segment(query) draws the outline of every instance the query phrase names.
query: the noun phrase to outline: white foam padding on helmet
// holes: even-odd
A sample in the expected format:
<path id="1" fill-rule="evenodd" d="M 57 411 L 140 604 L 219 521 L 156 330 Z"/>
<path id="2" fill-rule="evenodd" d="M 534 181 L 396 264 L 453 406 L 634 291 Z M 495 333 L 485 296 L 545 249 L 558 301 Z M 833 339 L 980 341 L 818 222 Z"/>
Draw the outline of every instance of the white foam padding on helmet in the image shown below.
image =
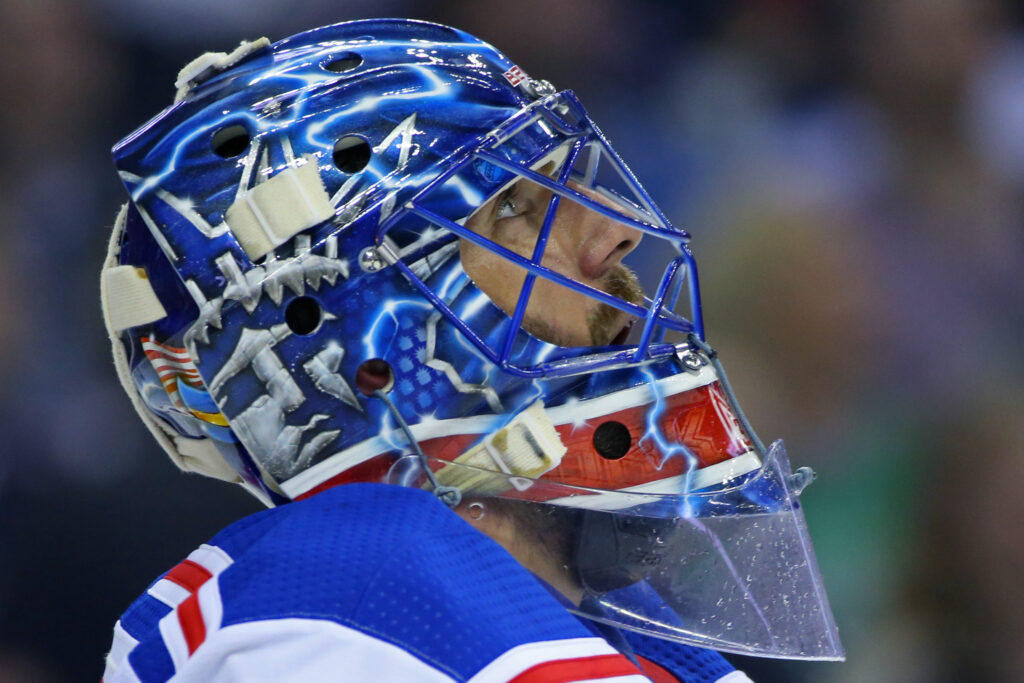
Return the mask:
<path id="1" fill-rule="evenodd" d="M 173 438 L 175 449 L 183 463 L 178 465 L 182 469 L 225 481 L 240 483 L 241 479 L 238 473 L 226 463 L 212 440 L 208 438 L 202 438 L 194 439 L 175 434 Z"/>
<path id="2" fill-rule="evenodd" d="M 182 436 L 152 415 L 139 393 L 131 375 L 131 369 L 125 345 L 121 338 L 122 328 L 116 327 L 107 312 L 112 309 L 111 291 L 108 285 L 108 272 L 125 267 L 119 265 L 117 260 L 121 237 L 127 218 L 128 204 L 124 204 L 119 212 L 114 226 L 101 276 L 101 299 L 117 375 L 134 408 L 150 432 L 175 464 L 182 470 L 194 472 L 233 483 L 242 483 L 241 477 L 222 457 L 209 438 L 193 439 Z"/>
<path id="3" fill-rule="evenodd" d="M 133 327 L 153 322 L 166 316 L 166 311 L 156 295 L 144 269 L 128 265 L 120 265 L 103 270 L 101 284 L 101 299 L 105 318 L 109 328 L 117 332 Z"/>
<path id="4" fill-rule="evenodd" d="M 317 163 L 312 159 L 304 159 L 305 163 L 285 169 L 268 180 L 241 194 L 225 213 L 225 222 L 251 260 L 255 261 L 300 232 L 334 217 L 334 208 L 319 173 Z"/>
<path id="5" fill-rule="evenodd" d="M 253 41 L 242 41 L 240 45 L 230 53 L 220 52 L 207 52 L 194 59 L 181 69 L 175 82 L 175 86 L 177 90 L 175 101 L 177 103 L 186 97 L 192 86 L 202 81 L 210 75 L 226 70 L 246 57 L 256 51 L 271 46 L 268 38 L 262 37 Z"/>

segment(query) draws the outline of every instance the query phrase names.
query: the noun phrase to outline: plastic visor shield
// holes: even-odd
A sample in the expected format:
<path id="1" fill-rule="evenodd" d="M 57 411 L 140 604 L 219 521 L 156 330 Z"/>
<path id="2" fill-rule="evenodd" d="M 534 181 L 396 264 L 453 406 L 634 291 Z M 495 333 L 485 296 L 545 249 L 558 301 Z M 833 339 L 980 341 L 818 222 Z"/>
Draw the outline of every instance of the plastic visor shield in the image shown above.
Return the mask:
<path id="1" fill-rule="evenodd" d="M 674 355 L 678 349 L 665 336 L 674 331 L 677 342 L 692 332 L 704 338 L 695 264 L 687 247 L 688 233 L 671 226 L 571 93 L 562 92 L 528 106 L 487 136 L 481 144 L 456 156 L 440 174 L 380 225 L 378 236 L 384 260 L 396 265 L 437 309 L 494 364 L 516 375 L 554 377 L 599 370 Z M 657 278 L 643 283 L 650 296 L 624 296 L 604 283 L 568 272 L 550 257 L 564 229 L 556 218 L 571 213 L 581 221 L 614 222 L 646 240 L 636 254 L 636 271 Z M 635 320 L 630 338 L 613 341 L 616 351 L 601 349 L 586 355 L 547 353 L 543 361 L 523 347 L 518 334 L 536 302 L 549 294 L 575 305 L 589 298 L 607 310 L 618 310 Z M 492 319 L 476 325 L 472 315 L 480 306 L 469 298 L 457 305 L 451 278 L 438 282 L 433 256 L 444 252 L 441 248 L 459 240 L 480 247 L 521 269 L 518 295 L 502 305 L 510 320 L 496 329 Z M 517 239 L 513 245 L 473 226 L 474 218 L 454 214 L 452 207 L 484 205 L 516 185 L 530 189 L 537 202 L 529 242 Z M 612 340 L 568 343 L 534 335 L 562 347 L 607 347 Z M 688 318 L 673 312 L 678 302 L 689 303 Z"/>
<path id="2" fill-rule="evenodd" d="M 762 468 L 725 486 L 684 494 L 644 494 L 580 488 L 471 468 L 464 475 L 492 495 L 475 497 L 472 490 L 464 491 L 461 504 L 469 516 L 512 514 L 518 533 L 550 557 L 550 567 L 567 566 L 578 589 L 573 610 L 588 619 L 670 640 L 744 655 L 805 660 L 842 660 L 844 655 L 798 498 L 801 479 L 793 475 L 781 440 L 771 445 Z M 429 487 L 416 456 L 408 456 L 393 467 L 389 482 Z M 431 470 L 465 466 L 427 458 Z M 492 505 L 496 488 L 516 496 Z M 618 585 L 593 587 L 607 577 L 610 570 Z M 601 510 L 594 509 L 593 498 L 601 497 Z M 622 564 L 630 578 L 623 582 Z"/>
<path id="3" fill-rule="evenodd" d="M 797 659 L 838 660 L 844 657 L 782 441 L 773 443 L 762 469 L 738 485 L 720 490 L 693 493 L 677 498 L 675 513 L 671 512 L 672 499 L 644 503 L 606 514 L 614 516 L 616 528 L 649 525 L 654 538 L 618 533 L 617 540 L 636 538 L 632 550 L 648 568 L 642 581 L 601 594 L 589 592 L 579 607 L 579 613 L 595 620 L 661 637 L 740 654 Z"/>

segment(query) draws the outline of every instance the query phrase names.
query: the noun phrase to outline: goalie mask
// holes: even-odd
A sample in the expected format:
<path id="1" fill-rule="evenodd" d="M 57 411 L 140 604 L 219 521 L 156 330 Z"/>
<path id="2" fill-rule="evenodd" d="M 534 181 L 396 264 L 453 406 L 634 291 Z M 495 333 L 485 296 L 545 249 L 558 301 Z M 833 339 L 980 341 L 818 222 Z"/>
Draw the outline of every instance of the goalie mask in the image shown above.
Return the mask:
<path id="1" fill-rule="evenodd" d="M 687 234 L 669 223 L 571 93 L 530 77 L 492 47 L 458 30 L 417 21 L 373 20 L 324 27 L 272 44 L 266 40 L 244 43 L 232 53 L 204 54 L 181 71 L 175 103 L 114 148 L 115 163 L 131 198 L 117 218 L 102 279 L 104 310 L 121 381 L 150 430 L 179 467 L 241 484 L 270 506 L 349 482 L 380 482 L 432 488 L 450 506 L 497 499 L 564 526 L 566 559 L 582 592 L 572 609 L 597 621 L 722 650 L 778 657 L 837 659 L 842 654 L 798 501 L 807 472 L 791 473 L 781 443 L 766 449 L 746 423 L 703 331 L 696 269 Z"/>

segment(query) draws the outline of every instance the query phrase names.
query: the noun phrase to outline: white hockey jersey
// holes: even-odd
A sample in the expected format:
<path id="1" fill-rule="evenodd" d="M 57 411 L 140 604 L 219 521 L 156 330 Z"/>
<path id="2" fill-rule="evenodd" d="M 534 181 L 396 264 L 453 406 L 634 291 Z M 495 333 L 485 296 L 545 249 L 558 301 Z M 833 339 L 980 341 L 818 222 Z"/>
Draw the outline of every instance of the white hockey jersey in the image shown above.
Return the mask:
<path id="1" fill-rule="evenodd" d="M 377 484 L 349 484 L 245 518 L 227 528 L 150 586 L 116 623 L 103 683 L 186 681 L 371 681 L 556 683 L 599 680 L 606 683 L 693 681 L 749 682 L 716 652 L 596 627 L 570 614 L 556 596 L 489 538 L 472 528 L 426 491 Z"/>

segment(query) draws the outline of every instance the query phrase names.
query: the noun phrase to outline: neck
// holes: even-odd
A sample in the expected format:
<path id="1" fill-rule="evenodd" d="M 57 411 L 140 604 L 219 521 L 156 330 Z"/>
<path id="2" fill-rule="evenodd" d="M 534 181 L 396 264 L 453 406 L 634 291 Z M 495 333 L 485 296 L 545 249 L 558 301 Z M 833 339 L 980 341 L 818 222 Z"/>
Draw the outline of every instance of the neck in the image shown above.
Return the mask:
<path id="1" fill-rule="evenodd" d="M 518 527 L 512 517 L 503 513 L 498 506 L 482 506 L 483 513 L 476 518 L 467 511 L 467 507 L 464 503 L 455 510 L 464 520 L 495 541 L 514 557 L 522 566 L 556 590 L 574 605 L 578 606 L 583 599 L 584 590 L 575 577 L 562 553 L 552 552 L 536 539 L 537 534 Z M 482 508 L 476 508 L 477 512 Z"/>

